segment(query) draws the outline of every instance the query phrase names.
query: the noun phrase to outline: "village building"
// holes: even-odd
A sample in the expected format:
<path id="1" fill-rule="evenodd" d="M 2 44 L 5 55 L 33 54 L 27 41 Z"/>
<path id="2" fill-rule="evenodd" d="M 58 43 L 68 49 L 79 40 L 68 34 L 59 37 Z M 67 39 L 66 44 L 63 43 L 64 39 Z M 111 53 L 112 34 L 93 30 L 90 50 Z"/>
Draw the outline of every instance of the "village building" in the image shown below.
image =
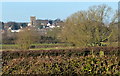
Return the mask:
<path id="1" fill-rule="evenodd" d="M 38 30 L 40 32 L 46 33 L 47 30 L 50 29 L 57 27 L 63 26 L 62 25 L 64 22 L 59 19 L 53 20 L 49 20 L 45 19 L 47 20 L 38 19 L 34 16 L 30 16 L 30 22 L 22 22 L 24 23 L 20 22 L 22 23 L 14 22 L 8 22 L 6 23 L 0 22 L 2 26 L 0 27 L 1 29 L 1 33 L 3 33 L 9 31 L 13 33 L 16 33 L 22 31 L 23 28 L 28 28 L 28 29 L 32 27 L 35 27 L 37 31 Z"/>

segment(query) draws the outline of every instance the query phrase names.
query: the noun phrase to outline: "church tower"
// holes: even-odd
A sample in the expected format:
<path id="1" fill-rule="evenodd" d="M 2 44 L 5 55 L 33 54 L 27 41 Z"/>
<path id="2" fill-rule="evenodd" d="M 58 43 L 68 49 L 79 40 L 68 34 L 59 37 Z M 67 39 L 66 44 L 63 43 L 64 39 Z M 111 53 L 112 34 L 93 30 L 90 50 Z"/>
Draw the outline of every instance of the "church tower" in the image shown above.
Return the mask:
<path id="1" fill-rule="evenodd" d="M 36 17 L 35 16 L 31 16 L 30 19 L 31 22 L 29 23 L 33 26 L 35 26 L 36 21 Z"/>

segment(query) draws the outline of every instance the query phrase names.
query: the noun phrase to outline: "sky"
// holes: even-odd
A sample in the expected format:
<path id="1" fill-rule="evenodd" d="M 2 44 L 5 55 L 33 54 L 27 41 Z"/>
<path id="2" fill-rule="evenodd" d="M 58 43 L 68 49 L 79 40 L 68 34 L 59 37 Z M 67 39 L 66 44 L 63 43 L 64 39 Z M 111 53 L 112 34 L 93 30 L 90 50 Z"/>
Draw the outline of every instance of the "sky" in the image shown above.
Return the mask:
<path id="1" fill-rule="evenodd" d="M 13 21 L 18 22 L 30 22 L 30 16 L 36 16 L 37 19 L 54 19 L 52 20 L 59 18 L 63 20 L 65 19 L 72 14 L 78 11 L 85 10 L 87 10 L 89 7 L 90 6 L 104 4 L 105 4 L 111 7 L 115 10 L 118 9 L 118 2 L 1 2 L 0 5 L 2 4 L 2 9 L 0 11 L 3 11 L 0 14 L 2 13 L 2 18 L 0 20 L 2 19 L 3 22 Z"/>

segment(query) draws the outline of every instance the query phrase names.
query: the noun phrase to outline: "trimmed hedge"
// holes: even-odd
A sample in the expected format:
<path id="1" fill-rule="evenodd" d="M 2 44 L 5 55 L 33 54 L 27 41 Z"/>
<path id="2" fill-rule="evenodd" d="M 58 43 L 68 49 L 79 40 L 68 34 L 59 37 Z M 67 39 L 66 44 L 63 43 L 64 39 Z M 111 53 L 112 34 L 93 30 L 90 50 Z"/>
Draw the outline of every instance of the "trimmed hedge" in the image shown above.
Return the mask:
<path id="1" fill-rule="evenodd" d="M 3 76 L 7 75 L 8 76 L 19 75 L 26 76 L 33 75 L 37 76 L 35 75 L 41 76 L 45 75 L 50 76 L 71 76 L 88 75 L 115 75 L 119 76 L 120 74 L 120 56 L 119 58 L 120 51 L 120 47 L 90 47 L 88 48 L 80 48 L 74 49 L 56 50 L 35 50 L 31 51 L 31 50 L 22 51 L 18 50 L 14 51 L 3 51 L 2 54 L 2 60 L 3 64 L 2 68 L 3 72 L 2 74 Z M 102 55 L 99 55 L 99 54 L 102 50 Z M 95 54 L 92 54 L 91 50 L 93 50 L 93 53 Z"/>
<path id="2" fill-rule="evenodd" d="M 33 74 L 44 76 L 42 75 L 51 76 L 71 76 L 90 75 L 90 76 L 93 75 L 114 75 L 119 76 L 120 74 L 120 59 L 119 61 L 118 57 L 114 56 L 102 56 L 102 57 L 98 55 L 96 56 L 97 55 L 92 56 L 94 55 L 90 55 L 86 56 L 71 57 L 61 56 L 44 56 L 30 57 L 26 57 L 28 58 L 22 57 L 18 58 L 7 61 L 4 61 L 3 66 L 3 76 L 6 74 L 9 76 L 10 76 L 11 73 L 13 76 L 17 74 L 24 74 L 25 76 L 28 75 L 32 74 L 35 75 Z"/>
<path id="3" fill-rule="evenodd" d="M 58 55 L 65 56 L 70 56 L 68 57 L 73 56 L 86 56 L 90 54 L 91 54 L 91 50 L 93 50 L 93 53 L 96 55 L 98 55 L 100 51 L 104 51 L 105 55 L 114 55 L 119 56 L 120 54 L 120 47 L 92 47 L 88 48 L 84 48 L 72 49 L 67 49 L 61 50 L 63 49 L 59 50 L 32 50 L 34 51 L 30 50 L 22 51 L 18 50 L 14 51 L 3 51 L 2 54 L 3 60 L 6 59 L 4 60 L 9 59 L 7 60 L 21 57 L 30 57 L 33 56 L 31 57 L 44 56 L 60 56 Z"/>

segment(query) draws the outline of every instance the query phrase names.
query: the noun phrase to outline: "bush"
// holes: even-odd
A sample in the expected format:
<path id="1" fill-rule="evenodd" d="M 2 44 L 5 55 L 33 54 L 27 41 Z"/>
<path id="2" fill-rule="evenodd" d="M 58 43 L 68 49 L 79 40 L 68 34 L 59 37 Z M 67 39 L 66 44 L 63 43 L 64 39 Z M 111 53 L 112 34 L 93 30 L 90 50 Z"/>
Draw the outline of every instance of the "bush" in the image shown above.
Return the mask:
<path id="1" fill-rule="evenodd" d="M 93 57 L 92 55 L 87 55 L 89 56 L 70 57 L 64 56 L 38 56 L 34 58 L 35 57 L 31 57 L 23 58 L 25 57 L 13 59 L 9 61 L 4 62 L 3 65 L 3 74 L 34 74 L 47 75 L 51 76 L 55 75 L 64 76 L 68 75 L 69 76 L 74 76 L 72 75 L 78 76 L 82 74 L 98 75 L 102 74 L 100 75 L 108 75 L 106 74 L 112 75 L 116 75 L 114 74 L 119 75 L 120 73 L 120 63 L 119 59 L 115 56 L 101 56 L 103 57 L 97 56 Z"/>

